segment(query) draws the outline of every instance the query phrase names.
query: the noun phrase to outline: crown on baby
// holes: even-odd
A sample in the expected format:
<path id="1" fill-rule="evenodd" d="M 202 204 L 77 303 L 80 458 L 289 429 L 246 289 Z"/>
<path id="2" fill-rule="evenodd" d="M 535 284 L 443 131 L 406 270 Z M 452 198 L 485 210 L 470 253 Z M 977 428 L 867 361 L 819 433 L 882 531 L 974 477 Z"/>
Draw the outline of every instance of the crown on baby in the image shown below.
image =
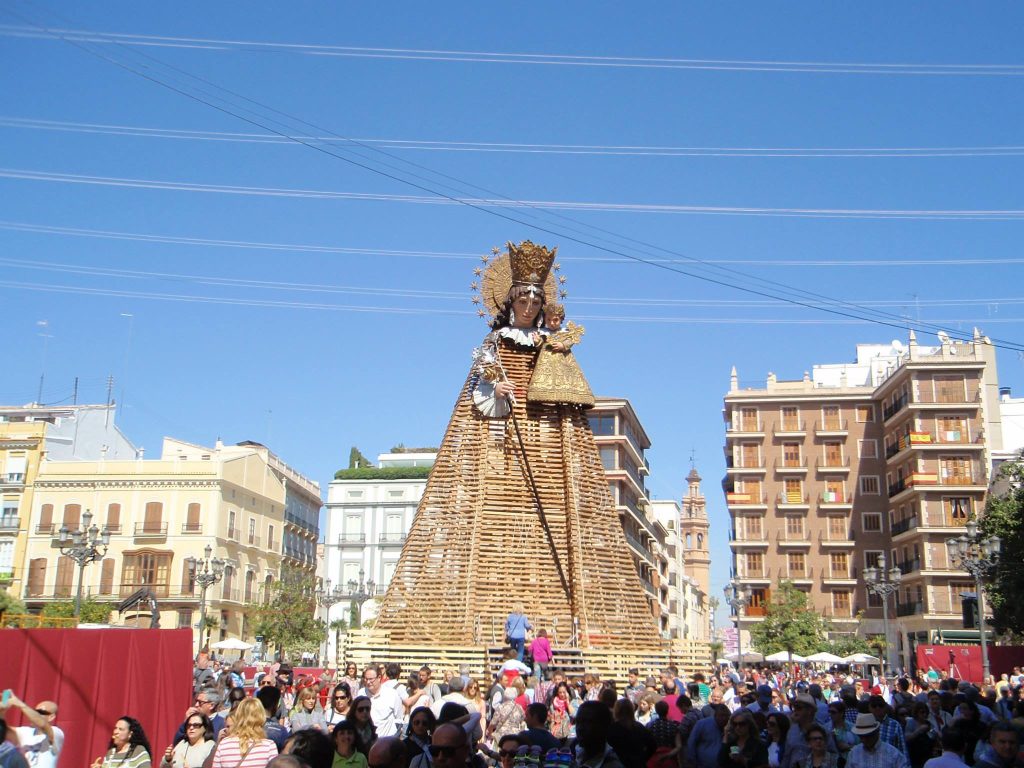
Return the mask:
<path id="1" fill-rule="evenodd" d="M 513 286 L 528 285 L 543 286 L 547 278 L 557 251 L 557 247 L 549 249 L 541 245 L 537 245 L 528 240 L 526 240 L 517 245 L 509 241 L 507 245 L 510 261 Z"/>

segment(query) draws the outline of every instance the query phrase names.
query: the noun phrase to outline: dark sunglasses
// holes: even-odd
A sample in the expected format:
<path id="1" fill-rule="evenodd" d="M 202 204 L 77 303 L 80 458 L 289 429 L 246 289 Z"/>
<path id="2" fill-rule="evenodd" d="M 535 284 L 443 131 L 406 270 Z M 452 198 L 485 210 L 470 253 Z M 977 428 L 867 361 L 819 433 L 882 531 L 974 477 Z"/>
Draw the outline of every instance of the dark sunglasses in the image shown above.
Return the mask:
<path id="1" fill-rule="evenodd" d="M 200 699 L 197 698 L 193 703 L 203 705 L 213 703 L 208 700 L 204 700 Z"/>
<path id="2" fill-rule="evenodd" d="M 367 706 L 358 706 L 355 711 L 358 712 L 369 712 L 371 711 L 371 707 Z"/>
<path id="3" fill-rule="evenodd" d="M 203 728 L 204 724 L 201 722 L 191 722 L 186 725 L 186 728 Z"/>
<path id="4" fill-rule="evenodd" d="M 441 755 L 443 755 L 448 758 L 452 758 L 461 747 L 447 746 L 435 745 L 431 744 L 428 748 L 430 755 L 435 758 Z"/>
<path id="5" fill-rule="evenodd" d="M 514 757 L 517 753 L 516 751 L 504 750 L 499 750 L 499 757 Z"/>
<path id="6" fill-rule="evenodd" d="M 35 711 L 39 714 L 44 716 L 48 716 L 54 714 L 54 713 L 42 708 L 36 708 Z"/>
<path id="7" fill-rule="evenodd" d="M 348 700 L 349 698 L 350 697 L 344 694 L 340 694 L 338 695 L 334 695 L 333 698 L 335 700 Z"/>

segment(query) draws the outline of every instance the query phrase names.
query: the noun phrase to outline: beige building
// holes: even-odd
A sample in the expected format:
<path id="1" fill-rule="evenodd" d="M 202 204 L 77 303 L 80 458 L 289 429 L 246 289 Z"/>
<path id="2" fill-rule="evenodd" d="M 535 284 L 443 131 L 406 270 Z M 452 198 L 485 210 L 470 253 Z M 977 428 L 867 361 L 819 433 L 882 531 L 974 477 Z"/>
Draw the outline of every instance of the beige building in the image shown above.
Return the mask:
<path id="1" fill-rule="evenodd" d="M 29 534 L 29 516 L 32 505 L 35 479 L 43 458 L 133 458 L 137 450 L 120 432 L 114 423 L 114 405 L 42 406 L 31 404 L 23 406 L 0 406 L 0 548 L 0 588 L 6 588 L 12 595 L 21 596 L 25 589 L 26 566 L 25 556 Z"/>
<path id="2" fill-rule="evenodd" d="M 964 523 L 982 510 L 989 479 L 990 453 L 1002 445 L 995 350 L 978 332 L 969 342 L 941 341 L 936 347 L 919 346 L 912 332 L 908 344 L 858 345 L 856 363 L 816 366 L 799 381 L 781 381 L 770 373 L 764 388 L 740 389 L 734 368 L 724 410 L 726 425 L 726 499 L 732 522 L 730 534 L 734 575 L 752 591 L 742 627 L 760 620 L 775 584 L 786 578 L 808 593 L 813 606 L 832 621 L 836 631 L 855 632 L 862 617 L 866 633 L 882 633 L 881 599 L 866 593 L 862 572 L 885 556 L 887 568 L 898 566 L 904 575 L 899 593 L 890 604 L 891 636 L 906 667 L 916 644 L 929 641 L 929 631 L 961 627 L 960 593 L 973 590 L 967 573 L 956 569 L 947 553 L 946 541 L 962 532 Z"/>
<path id="3" fill-rule="evenodd" d="M 206 546 L 226 562 L 222 580 L 207 590 L 207 615 L 218 622 L 211 638 L 241 637 L 252 642 L 253 635 L 246 621 L 245 604 L 262 600 L 283 570 L 289 491 L 300 492 L 306 503 L 320 487 L 286 466 L 264 446 L 251 442 L 228 447 L 219 442 L 211 448 L 165 438 L 159 460 L 45 460 L 35 480 L 27 549 L 27 573 L 23 597 L 31 609 L 40 609 L 48 602 L 73 597 L 77 588 L 77 565 L 60 553 L 58 536 L 61 527 L 77 528 L 84 512 L 91 510 L 95 524 L 110 531 L 110 545 L 102 560 L 85 566 L 82 594 L 116 603 L 143 587 L 150 589 L 158 600 L 162 627 L 193 627 L 198 623 L 202 591 L 195 583 L 188 558 L 202 558 Z M 115 623 L 134 620 L 134 616 L 114 616 Z"/>

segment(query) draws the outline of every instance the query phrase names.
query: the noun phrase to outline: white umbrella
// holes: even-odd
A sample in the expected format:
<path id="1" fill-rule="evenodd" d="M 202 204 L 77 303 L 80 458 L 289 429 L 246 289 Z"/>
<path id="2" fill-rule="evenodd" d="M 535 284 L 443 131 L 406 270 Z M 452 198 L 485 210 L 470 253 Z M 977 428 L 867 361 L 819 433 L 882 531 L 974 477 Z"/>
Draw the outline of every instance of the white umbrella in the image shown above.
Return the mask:
<path id="1" fill-rule="evenodd" d="M 742 661 L 745 663 L 755 663 L 764 661 L 763 655 L 759 653 L 751 651 L 744 651 Z M 738 653 L 727 654 L 725 658 L 732 663 L 738 661 Z"/>
<path id="2" fill-rule="evenodd" d="M 791 660 L 795 662 L 802 662 L 806 660 L 806 658 L 795 653 L 791 655 L 786 651 L 780 651 L 764 657 L 764 660 L 768 662 L 788 662 Z"/>
<path id="3" fill-rule="evenodd" d="M 253 646 L 237 638 L 230 638 L 210 645 L 212 649 L 223 650 L 234 650 L 243 651 L 252 649 Z"/>
<path id="4" fill-rule="evenodd" d="M 843 658 L 827 652 L 818 652 L 807 657 L 806 660 L 810 662 L 817 662 L 837 664 L 838 663 L 845 663 Z"/>
<path id="5" fill-rule="evenodd" d="M 845 657 L 842 661 L 843 663 L 854 664 L 881 665 L 880 659 L 865 653 L 858 653 Z"/>

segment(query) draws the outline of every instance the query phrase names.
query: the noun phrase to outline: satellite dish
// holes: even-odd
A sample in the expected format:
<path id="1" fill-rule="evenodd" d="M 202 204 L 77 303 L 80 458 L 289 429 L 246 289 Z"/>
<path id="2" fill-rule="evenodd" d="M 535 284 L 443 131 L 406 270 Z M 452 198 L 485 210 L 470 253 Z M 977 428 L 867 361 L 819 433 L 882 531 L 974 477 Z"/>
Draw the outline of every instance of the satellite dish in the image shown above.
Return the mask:
<path id="1" fill-rule="evenodd" d="M 949 334 L 944 331 L 938 331 L 937 336 L 942 344 L 947 344 L 952 343 Z"/>
<path id="2" fill-rule="evenodd" d="M 904 350 L 904 345 L 898 339 L 894 339 L 891 343 L 892 348 L 898 353 L 902 353 Z"/>

